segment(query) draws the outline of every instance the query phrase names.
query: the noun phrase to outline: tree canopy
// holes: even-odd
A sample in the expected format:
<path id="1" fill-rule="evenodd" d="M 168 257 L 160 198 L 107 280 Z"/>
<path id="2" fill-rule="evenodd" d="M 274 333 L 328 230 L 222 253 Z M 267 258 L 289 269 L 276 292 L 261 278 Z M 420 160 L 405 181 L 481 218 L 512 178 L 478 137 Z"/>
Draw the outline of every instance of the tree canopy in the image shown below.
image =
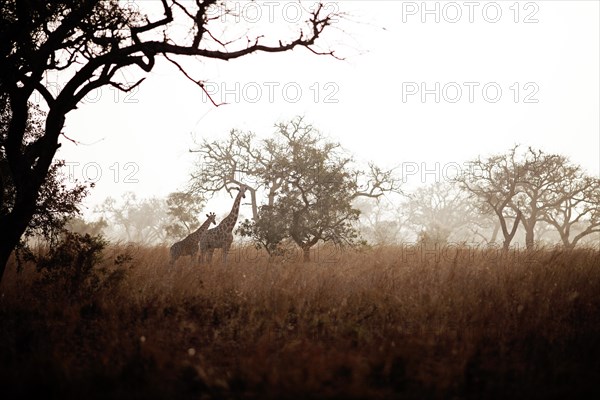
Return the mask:
<path id="1" fill-rule="evenodd" d="M 357 244 L 361 241 L 355 226 L 360 212 L 353 204 L 354 200 L 360 197 L 376 199 L 387 192 L 399 190 L 399 181 L 391 170 L 384 170 L 374 164 L 370 164 L 364 170 L 357 167 L 351 156 L 341 148 L 340 144 L 327 140 L 315 127 L 298 117 L 290 121 L 275 124 L 275 133 L 261 140 L 254 133 L 232 130 L 227 139 L 215 141 L 204 140 L 197 150 L 200 157 L 197 166 L 192 175 L 191 191 L 208 196 L 234 185 L 246 184 L 251 195 L 252 219 L 242 222 L 240 233 L 250 237 L 261 247 L 273 254 L 285 240 L 292 240 L 302 251 L 305 262 L 310 256 L 310 249 L 320 241 L 333 243 L 340 246 Z"/>
<path id="2" fill-rule="evenodd" d="M 600 231 L 599 199 L 600 187 L 600 179 L 589 176 L 579 166 L 572 163 L 567 157 L 557 154 L 550 154 L 530 147 L 521 153 L 518 145 L 504 154 L 497 154 L 484 159 L 478 158 L 470 163 L 471 167 L 459 179 L 460 185 L 472 195 L 478 202 L 482 211 L 495 214 L 499 221 L 504 238 L 504 250 L 508 248 L 520 224 L 524 227 L 526 248 L 532 249 L 535 244 L 535 232 L 540 223 L 548 223 L 556 228 L 564 245 L 570 249 L 583 237 Z M 578 228 L 578 233 L 571 239 L 571 230 L 574 226 Z"/>
<path id="3" fill-rule="evenodd" d="M 440 181 L 426 186 L 420 187 L 408 195 L 408 199 L 404 204 L 404 212 L 407 224 L 418 236 L 420 242 L 430 244 L 446 244 L 452 236 L 465 237 L 464 232 L 469 230 L 478 216 L 468 199 L 464 192 L 450 182 Z"/>

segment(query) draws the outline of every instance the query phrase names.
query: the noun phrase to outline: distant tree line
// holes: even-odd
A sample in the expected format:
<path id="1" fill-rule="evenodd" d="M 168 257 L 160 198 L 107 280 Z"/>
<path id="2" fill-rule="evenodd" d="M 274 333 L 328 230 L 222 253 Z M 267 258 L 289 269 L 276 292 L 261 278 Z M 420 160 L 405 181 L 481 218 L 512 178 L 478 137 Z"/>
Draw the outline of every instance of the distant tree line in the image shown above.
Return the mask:
<path id="1" fill-rule="evenodd" d="M 527 248 L 531 248 L 535 245 L 536 229 L 542 223 L 548 224 L 555 228 L 564 246 L 570 249 L 587 236 L 600 231 L 600 179 L 589 175 L 579 166 L 572 163 L 567 157 L 530 148 L 520 154 L 517 146 L 506 153 L 473 160 L 471 166 L 458 180 L 459 186 L 469 193 L 481 211 L 495 216 L 500 226 L 503 237 L 503 248 L 508 249 L 520 223 L 525 233 L 525 243 Z"/>
<path id="2" fill-rule="evenodd" d="M 300 249 L 305 261 L 310 260 L 311 249 L 320 242 L 350 248 L 367 245 L 392 245 L 401 242 L 417 242 L 432 246 L 454 243 L 499 243 L 506 251 L 517 239 L 530 248 L 540 244 L 560 242 L 568 250 L 600 233 L 600 179 L 591 176 L 563 156 L 516 146 L 505 153 L 473 159 L 456 179 L 426 185 L 409 192 L 402 192 L 401 182 L 395 172 L 370 163 L 361 168 L 339 143 L 331 141 L 300 116 L 289 121 L 275 124 L 273 134 L 262 137 L 250 132 L 231 131 L 225 139 L 201 142 L 195 151 L 199 159 L 192 171 L 189 186 L 164 198 L 140 198 L 130 191 L 119 198 L 109 197 L 94 209 L 95 221 L 85 221 L 79 214 L 79 204 L 90 188 L 79 182 L 68 187 L 58 159 L 45 184 L 39 207 L 25 238 L 35 236 L 51 240 L 67 230 L 83 234 L 104 235 L 113 240 L 151 244 L 167 244 L 181 239 L 198 228 L 208 200 L 215 195 L 244 184 L 248 186 L 249 218 L 239 221 L 236 233 L 272 256 L 282 255 L 291 248 Z M 29 135 L 36 135 L 38 125 L 32 120 Z"/>
<path id="3" fill-rule="evenodd" d="M 468 165 L 455 179 L 434 183 L 417 189 L 407 195 L 398 207 L 396 219 L 405 232 L 412 233 L 418 241 L 431 244 L 444 244 L 450 241 L 461 242 L 501 243 L 502 249 L 507 250 L 520 234 L 525 247 L 530 249 L 537 245 L 560 243 L 569 250 L 590 238 L 590 243 L 597 243 L 600 230 L 600 179 L 587 174 L 581 167 L 573 163 L 565 156 L 547 153 L 530 147 L 525 149 L 516 146 L 505 153 L 471 160 Z"/>

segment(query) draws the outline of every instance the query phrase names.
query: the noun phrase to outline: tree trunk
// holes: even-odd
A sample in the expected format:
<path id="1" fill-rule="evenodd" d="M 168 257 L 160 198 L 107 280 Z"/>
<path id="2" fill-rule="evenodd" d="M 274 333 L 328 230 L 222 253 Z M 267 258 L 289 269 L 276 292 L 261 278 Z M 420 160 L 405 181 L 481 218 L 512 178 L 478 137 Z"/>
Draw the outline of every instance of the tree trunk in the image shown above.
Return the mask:
<path id="1" fill-rule="evenodd" d="M 310 247 L 304 247 L 302 248 L 303 252 L 303 262 L 306 263 L 310 262 Z"/>
<path id="2" fill-rule="evenodd" d="M 525 230 L 525 241 L 527 250 L 531 250 L 534 248 L 535 240 L 534 241 L 535 233 L 535 227 L 538 219 L 539 209 L 533 205 L 536 202 L 532 199 L 533 203 L 531 208 L 531 215 L 527 218 L 522 218 L 522 223 Z"/>
<path id="3" fill-rule="evenodd" d="M 250 188 L 251 203 L 252 213 L 252 217 L 254 221 L 258 221 L 258 209 L 256 195 L 256 191 L 254 188 Z"/>
<path id="4" fill-rule="evenodd" d="M 564 231 L 560 229 L 556 229 L 559 234 L 564 247 L 567 249 L 571 246 L 571 244 L 569 240 L 569 234 Z"/>
<path id="5" fill-rule="evenodd" d="M 494 231 L 493 229 L 492 235 L 489 241 L 489 243 L 493 243 L 496 242 L 499 230 L 500 230 L 500 224 L 498 223 L 497 222 L 494 226 Z"/>
<path id="6" fill-rule="evenodd" d="M 27 216 L 27 213 L 22 211 L 20 208 L 15 207 L 10 214 L 3 216 L 0 220 L 0 283 L 3 278 L 6 267 L 11 254 L 18 244 L 21 237 L 27 228 L 28 222 L 31 218 L 31 215 Z"/>
<path id="7" fill-rule="evenodd" d="M 13 246 L 13 241 L 7 240 L 4 225 L 1 233 L 0 231 L 0 282 L 2 281 L 4 272 L 10 256 L 13 250 L 16 245 L 16 242 Z"/>
<path id="8" fill-rule="evenodd" d="M 503 246 L 503 251 L 507 252 L 514 237 L 518 228 L 519 222 L 522 221 L 520 212 L 518 213 L 516 218 L 510 231 L 509 231 L 506 223 L 506 219 L 500 214 L 498 215 L 501 217 L 499 221 L 501 226 L 504 239 Z"/>
<path id="9" fill-rule="evenodd" d="M 534 224 L 532 224 L 527 227 L 526 228 L 526 234 L 525 241 L 527 250 L 532 250 L 534 246 Z"/>
<path id="10" fill-rule="evenodd" d="M 50 111 L 46 119 L 44 136 L 39 138 L 37 142 L 28 146 L 29 154 L 23 154 L 22 144 L 26 125 L 19 122 L 17 115 L 27 108 L 25 100 L 25 106 L 17 103 L 12 104 L 12 116 L 6 143 L 6 156 L 10 167 L 12 178 L 16 193 L 12 210 L 8 213 L 0 217 L 0 280 L 2 278 L 11 254 L 18 244 L 36 210 L 36 202 L 40 188 L 45 180 L 56 151 L 60 145 L 57 144 L 59 134 L 63 127 L 65 119 L 63 114 Z M 27 121 L 27 113 L 25 113 L 25 121 Z M 35 144 L 38 148 L 31 148 Z"/>

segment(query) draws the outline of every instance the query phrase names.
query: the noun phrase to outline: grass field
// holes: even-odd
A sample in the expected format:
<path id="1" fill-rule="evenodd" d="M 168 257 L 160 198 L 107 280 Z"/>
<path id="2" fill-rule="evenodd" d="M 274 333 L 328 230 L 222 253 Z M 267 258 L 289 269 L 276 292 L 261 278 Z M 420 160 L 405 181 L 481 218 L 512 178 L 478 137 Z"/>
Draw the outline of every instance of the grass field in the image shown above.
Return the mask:
<path id="1" fill-rule="evenodd" d="M 380 399 L 395 398 L 600 398 L 600 254 L 597 250 L 513 252 L 503 255 L 497 251 L 455 247 L 427 252 L 415 247 L 387 247 L 356 253 L 321 249 L 316 262 L 305 264 L 293 260 L 269 262 L 252 251 L 236 250 L 229 265 L 196 266 L 183 259 L 170 269 L 167 249 L 112 246 L 105 249 L 99 266 L 109 271 L 120 270 L 125 274 L 108 285 L 95 284 L 67 293 L 59 281 L 42 282 L 31 264 L 17 275 L 13 264 L 8 269 L 2 282 L 0 304 L 0 386 L 3 399 L 26 397 L 68 399 L 117 398 L 121 399 L 298 398 Z"/>

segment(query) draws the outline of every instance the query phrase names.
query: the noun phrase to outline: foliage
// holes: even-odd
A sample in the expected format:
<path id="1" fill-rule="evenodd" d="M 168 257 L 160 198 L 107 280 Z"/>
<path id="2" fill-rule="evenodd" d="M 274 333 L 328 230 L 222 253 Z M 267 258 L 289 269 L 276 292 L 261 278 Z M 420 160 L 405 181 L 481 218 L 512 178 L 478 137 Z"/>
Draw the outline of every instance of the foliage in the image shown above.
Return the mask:
<path id="1" fill-rule="evenodd" d="M 267 205 L 262 205 L 259 210 L 258 218 L 254 220 L 246 219 L 242 221 L 237 231 L 242 236 L 251 238 L 257 249 L 264 248 L 270 256 L 280 255 L 284 250 L 284 240 L 288 237 L 287 226 L 285 219 L 279 217 L 277 212 Z"/>
<path id="2" fill-rule="evenodd" d="M 361 211 L 360 217 L 359 228 L 362 236 L 370 243 L 377 246 L 382 246 L 391 245 L 407 241 L 409 237 L 406 228 L 406 216 L 403 210 L 403 206 L 399 195 L 394 196 L 386 195 L 386 197 L 371 201 L 371 199 L 356 199 L 354 202 L 355 207 Z"/>
<path id="3" fill-rule="evenodd" d="M 82 200 L 88 193 L 93 184 L 87 185 L 77 181 L 68 184 L 69 180 L 63 170 L 65 164 L 64 160 L 57 159 L 52 163 L 45 180 L 40 188 L 33 215 L 25 232 L 26 238 L 38 235 L 50 241 L 62 231 L 67 221 L 80 213 L 79 207 Z M 0 173 L 2 186 L 0 186 L 0 216 L 9 214 L 16 199 L 16 190 L 10 174 L 10 168 L 6 153 L 7 129 L 11 113 L 5 102 L 1 100 L 2 110 L 0 117 Z M 43 134 L 43 123 L 46 113 L 33 103 L 29 103 L 29 116 L 24 141 L 28 143 L 39 139 Z"/>
<path id="4" fill-rule="evenodd" d="M 88 234 L 91 236 L 97 236 L 104 235 L 104 230 L 108 228 L 109 224 L 107 220 L 101 217 L 97 220 L 93 221 L 88 221 L 80 217 L 73 217 L 67 222 L 66 228 L 68 231 L 82 235 Z"/>
<path id="5" fill-rule="evenodd" d="M 109 270 L 105 268 L 98 268 L 98 264 L 102 261 L 102 252 L 109 243 L 100 236 L 81 235 L 76 233 L 66 232 L 60 242 L 51 247 L 47 255 L 43 255 L 38 258 L 36 268 L 41 274 L 40 283 L 45 286 L 50 285 L 60 287 L 60 291 L 56 293 L 43 291 L 43 295 L 52 298 L 61 297 L 73 302 L 79 302 L 90 299 L 99 291 L 104 288 L 117 283 L 124 278 L 124 269 Z"/>
<path id="6" fill-rule="evenodd" d="M 21 260 L 27 260 L 33 256 L 27 240 L 36 237 L 40 237 L 51 244 L 55 243 L 59 236 L 65 229 L 69 221 L 77 217 L 80 213 L 80 204 L 94 184 L 87 185 L 77 181 L 71 182 L 65 174 L 63 168 L 65 164 L 65 160 L 55 159 L 49 169 L 46 178 L 40 187 L 32 216 L 28 223 L 23 235 L 17 246 L 17 258 L 19 271 L 21 267 Z M 0 96 L 0 216 L 9 216 L 16 201 L 17 191 L 11 176 L 9 161 L 7 160 L 6 146 L 8 126 L 12 114 L 5 96 Z M 29 114 L 25 134 L 23 139 L 25 143 L 30 143 L 40 138 L 43 134 L 43 123 L 46 113 L 33 103 L 29 103 Z"/>
<path id="7" fill-rule="evenodd" d="M 179 239 L 188 235 L 200 226 L 200 222 L 198 218 L 202 213 L 205 203 L 203 197 L 191 193 L 179 192 L 170 193 L 166 198 L 139 198 L 134 192 L 124 192 L 119 200 L 109 196 L 94 210 L 101 218 L 95 223 L 87 223 L 89 229 L 98 224 L 103 225 L 108 224 L 105 228 L 106 233 L 113 239 L 146 244 L 153 244 L 164 243 L 171 239 Z"/>
<path id="8" fill-rule="evenodd" d="M 413 192 L 407 195 L 408 199 L 404 203 L 404 208 L 407 224 L 418 236 L 421 242 L 427 243 L 446 244 L 452 236 L 456 239 L 464 239 L 472 222 L 477 216 L 464 192 L 450 182 L 436 182 L 430 185 L 418 188 Z"/>
<path id="9" fill-rule="evenodd" d="M 178 239 L 185 237 L 200 227 L 201 223 L 198 217 L 201 214 L 205 204 L 203 197 L 192 193 L 184 192 L 174 192 L 169 194 L 166 200 L 167 210 L 168 217 L 171 217 L 171 223 L 167 224 L 165 228 L 168 236 L 171 238 Z"/>
<path id="10" fill-rule="evenodd" d="M 123 239 L 127 241 L 148 244 L 164 243 L 167 239 L 167 232 L 166 228 L 169 222 L 167 215 L 167 205 L 163 199 L 156 198 L 140 199 L 132 192 L 124 192 L 119 200 L 109 197 L 95 210 L 99 214 L 111 224 L 111 235 L 116 239 Z"/>

